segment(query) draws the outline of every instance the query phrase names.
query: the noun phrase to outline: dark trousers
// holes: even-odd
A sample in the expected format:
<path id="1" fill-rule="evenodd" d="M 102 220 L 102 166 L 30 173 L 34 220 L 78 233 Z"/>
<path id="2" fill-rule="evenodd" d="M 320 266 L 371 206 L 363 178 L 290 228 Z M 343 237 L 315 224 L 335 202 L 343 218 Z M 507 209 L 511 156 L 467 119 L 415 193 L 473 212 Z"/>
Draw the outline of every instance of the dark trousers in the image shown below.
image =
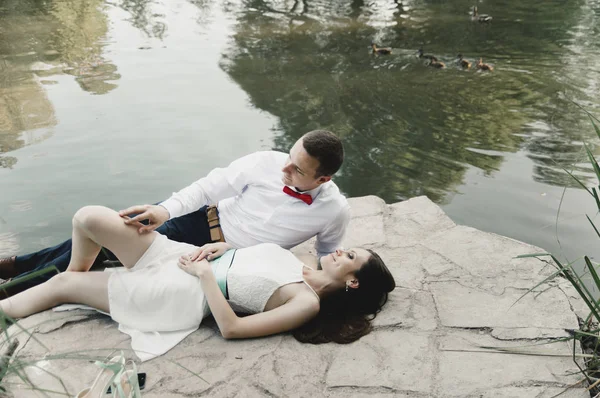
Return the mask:
<path id="1" fill-rule="evenodd" d="M 205 206 L 195 212 L 169 220 L 156 230 L 158 232 L 172 240 L 200 246 L 211 242 L 210 237 L 210 232 L 207 219 Z M 54 265 L 61 272 L 65 271 L 70 261 L 72 244 L 72 240 L 70 239 L 55 246 L 41 250 L 37 252 L 16 257 L 15 267 L 19 272 L 18 277 L 25 276 L 33 272 L 48 268 Z M 52 271 L 45 274 L 29 280 L 14 287 L 9 294 L 14 294 L 44 282 L 56 274 Z M 108 258 L 102 251 L 93 265 L 96 265 L 107 259 L 115 259 L 115 256 L 107 250 Z"/>

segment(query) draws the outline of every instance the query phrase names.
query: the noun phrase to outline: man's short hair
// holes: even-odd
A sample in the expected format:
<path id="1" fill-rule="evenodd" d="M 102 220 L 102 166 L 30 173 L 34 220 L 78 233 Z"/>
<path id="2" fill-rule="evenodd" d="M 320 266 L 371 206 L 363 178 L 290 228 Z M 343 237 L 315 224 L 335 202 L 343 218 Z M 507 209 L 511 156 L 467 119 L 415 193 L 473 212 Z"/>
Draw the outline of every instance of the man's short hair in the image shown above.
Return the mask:
<path id="1" fill-rule="evenodd" d="M 343 163 L 344 152 L 341 140 L 336 135 L 329 131 L 325 130 L 314 130 L 305 134 L 302 138 L 303 147 L 309 155 L 319 161 L 319 166 L 316 171 L 316 177 L 327 176 L 331 176 L 337 172 Z"/>

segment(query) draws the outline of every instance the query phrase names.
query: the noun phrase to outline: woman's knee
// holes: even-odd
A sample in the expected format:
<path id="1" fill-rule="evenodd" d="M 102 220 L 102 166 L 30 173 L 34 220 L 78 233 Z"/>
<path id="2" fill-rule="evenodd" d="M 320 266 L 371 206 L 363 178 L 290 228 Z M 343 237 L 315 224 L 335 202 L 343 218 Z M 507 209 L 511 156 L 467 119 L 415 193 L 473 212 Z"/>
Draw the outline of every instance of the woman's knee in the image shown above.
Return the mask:
<path id="1" fill-rule="evenodd" d="M 73 226 L 87 230 L 94 229 L 92 228 L 96 227 L 101 220 L 107 216 L 106 212 L 111 210 L 102 206 L 86 206 L 79 209 L 75 214 L 73 218 Z"/>
<path id="2" fill-rule="evenodd" d="M 50 284 L 50 293 L 46 297 L 49 308 L 66 303 L 73 303 L 89 305 L 107 312 L 109 311 L 108 296 L 108 281 L 110 277 L 110 273 L 102 272 L 74 272 L 68 271 L 56 275 L 46 282 Z"/>
<path id="3" fill-rule="evenodd" d="M 68 297 L 69 293 L 75 282 L 77 272 L 63 272 L 54 276 L 47 282 L 51 287 L 52 297 L 55 301 L 55 305 L 64 302 Z"/>
<path id="4" fill-rule="evenodd" d="M 55 287 L 58 288 L 64 287 L 69 284 L 73 272 L 64 272 L 57 274 L 50 278 L 48 282 L 49 283 Z"/>

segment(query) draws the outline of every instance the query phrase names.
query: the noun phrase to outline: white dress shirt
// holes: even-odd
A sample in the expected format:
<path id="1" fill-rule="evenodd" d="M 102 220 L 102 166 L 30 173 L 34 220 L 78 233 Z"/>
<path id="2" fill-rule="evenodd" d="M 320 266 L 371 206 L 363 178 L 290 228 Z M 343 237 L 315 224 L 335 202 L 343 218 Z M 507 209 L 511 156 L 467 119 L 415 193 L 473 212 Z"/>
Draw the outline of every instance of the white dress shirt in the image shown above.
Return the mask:
<path id="1" fill-rule="evenodd" d="M 319 256 L 330 253 L 341 247 L 341 243 L 350 219 L 350 210 L 346 199 L 332 180 L 312 190 L 304 192 L 313 198 L 313 203 L 310 205 L 283 192 L 282 171 L 289 154 L 273 151 L 262 151 L 248 155 L 234 161 L 227 168 L 216 168 L 205 177 L 176 193 L 160 204 L 170 212 L 170 219 L 193 212 L 203 206 L 218 203 L 220 222 L 226 241 L 236 248 L 248 247 L 261 243 L 274 243 L 288 249 L 317 235 L 315 247 Z"/>

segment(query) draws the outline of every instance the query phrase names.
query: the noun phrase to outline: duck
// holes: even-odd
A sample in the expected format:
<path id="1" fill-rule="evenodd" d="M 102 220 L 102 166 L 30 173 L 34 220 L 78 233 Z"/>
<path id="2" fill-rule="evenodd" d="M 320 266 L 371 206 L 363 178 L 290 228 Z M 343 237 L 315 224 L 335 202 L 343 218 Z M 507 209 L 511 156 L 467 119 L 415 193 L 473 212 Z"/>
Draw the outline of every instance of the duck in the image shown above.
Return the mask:
<path id="1" fill-rule="evenodd" d="M 398 1 L 399 0 L 394 0 L 397 9 L 393 12 L 394 17 L 398 18 L 402 16 L 402 14 L 404 14 L 406 13 L 404 9 L 403 1 L 402 0 Z"/>
<path id="2" fill-rule="evenodd" d="M 437 57 L 434 56 L 429 54 L 424 54 L 423 49 L 421 46 L 418 50 L 418 57 L 421 58 L 425 58 L 431 60 L 429 61 L 433 61 L 437 62 L 438 61 Z"/>
<path id="3" fill-rule="evenodd" d="M 478 14 L 478 11 L 477 6 L 473 6 L 472 11 L 472 20 L 477 20 L 478 22 L 485 23 L 489 22 L 493 19 L 490 15 L 486 14 Z"/>
<path id="4" fill-rule="evenodd" d="M 490 65 L 482 62 L 482 58 L 479 58 L 479 59 L 476 65 L 477 69 L 484 71 L 488 71 L 492 72 L 493 71 L 493 67 Z"/>
<path id="5" fill-rule="evenodd" d="M 392 49 L 389 47 L 377 47 L 377 46 L 373 41 L 371 44 L 372 49 L 372 53 L 375 54 L 388 55 L 392 53 Z"/>
<path id="6" fill-rule="evenodd" d="M 458 60 L 457 61 L 459 65 L 460 66 L 465 69 L 470 69 L 472 65 L 468 60 L 464 59 L 462 54 L 460 52 L 457 56 Z"/>
<path id="7" fill-rule="evenodd" d="M 428 66 L 441 69 L 446 67 L 445 63 L 442 62 L 437 60 L 438 59 L 434 60 L 433 59 L 426 65 Z"/>

